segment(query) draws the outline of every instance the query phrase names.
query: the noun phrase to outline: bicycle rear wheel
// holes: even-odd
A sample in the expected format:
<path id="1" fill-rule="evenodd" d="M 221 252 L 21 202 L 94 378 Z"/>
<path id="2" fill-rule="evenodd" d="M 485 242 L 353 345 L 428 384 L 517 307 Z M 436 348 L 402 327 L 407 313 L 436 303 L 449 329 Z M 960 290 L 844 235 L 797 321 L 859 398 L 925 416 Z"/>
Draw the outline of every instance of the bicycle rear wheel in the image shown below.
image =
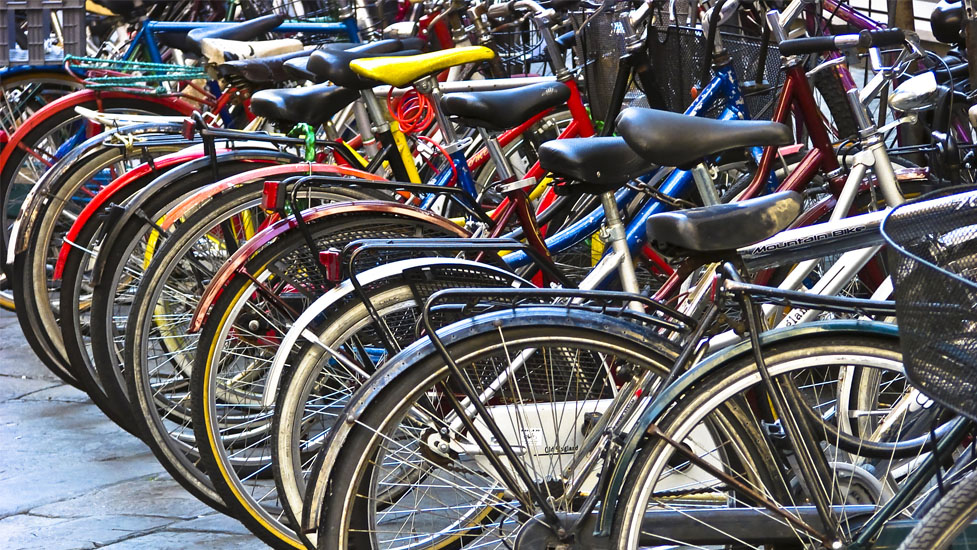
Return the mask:
<path id="1" fill-rule="evenodd" d="M 360 406 L 355 419 L 344 417 L 344 431 L 331 436 L 326 449 L 334 459 L 314 474 L 316 489 L 307 493 L 306 506 L 319 494 L 325 498 L 311 510 L 318 522 L 317 548 L 443 548 L 448 547 L 511 548 L 520 527 L 537 520 L 538 508 L 514 497 L 529 487 L 509 487 L 449 406 L 448 368 L 429 340 L 423 338 L 387 363 L 353 398 Z M 638 336 L 646 328 L 588 312 L 544 307 L 484 314 L 442 329 L 438 334 L 478 394 L 485 396 L 485 405 L 510 444 L 517 447 L 535 486 L 558 512 L 572 512 L 593 489 L 601 458 L 590 464 L 581 458 L 600 456 L 601 416 L 610 412 L 615 395 L 626 402 L 634 394 L 625 381 L 639 373 L 664 374 L 676 355 L 666 341 Z M 483 421 L 476 416 L 473 425 L 491 441 Z"/>

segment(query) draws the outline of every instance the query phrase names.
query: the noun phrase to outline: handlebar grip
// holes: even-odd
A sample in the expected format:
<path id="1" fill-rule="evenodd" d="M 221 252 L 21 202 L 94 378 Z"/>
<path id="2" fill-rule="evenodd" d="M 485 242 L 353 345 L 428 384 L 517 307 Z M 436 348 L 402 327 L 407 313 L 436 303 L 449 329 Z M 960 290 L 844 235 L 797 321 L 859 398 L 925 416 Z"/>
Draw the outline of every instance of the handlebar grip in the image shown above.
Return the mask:
<path id="1" fill-rule="evenodd" d="M 867 48 L 873 47 L 894 46 L 902 44 L 905 39 L 905 33 L 899 29 L 889 29 L 880 31 L 862 31 L 857 34 L 849 34 L 830 36 L 790 39 L 782 41 L 779 46 L 780 54 L 787 56 L 850 49 L 858 47 Z"/>
<path id="2" fill-rule="evenodd" d="M 487 8 L 487 15 L 493 19 L 504 19 L 510 16 L 513 12 L 515 4 L 515 0 L 511 0 L 506 2 L 493 4 Z"/>
<path id="3" fill-rule="evenodd" d="M 820 37 L 811 37 L 791 39 L 780 41 L 779 48 L 781 55 L 788 56 L 816 53 L 836 50 L 835 41 L 836 36 L 824 36 Z M 842 36 L 859 36 L 857 35 L 839 35 Z"/>
<path id="4" fill-rule="evenodd" d="M 896 28 L 878 31 L 862 31 L 862 35 L 869 35 L 869 42 L 865 47 L 875 47 L 898 46 L 904 43 L 905 39 L 905 33 L 900 29 Z"/>

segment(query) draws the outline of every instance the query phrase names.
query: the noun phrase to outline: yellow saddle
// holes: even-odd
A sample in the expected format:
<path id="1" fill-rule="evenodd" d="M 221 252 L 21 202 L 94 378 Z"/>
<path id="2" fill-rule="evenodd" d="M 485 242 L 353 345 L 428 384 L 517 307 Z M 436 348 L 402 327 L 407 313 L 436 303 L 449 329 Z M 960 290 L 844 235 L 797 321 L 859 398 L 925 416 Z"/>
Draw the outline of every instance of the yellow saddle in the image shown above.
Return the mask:
<path id="1" fill-rule="evenodd" d="M 453 66 L 492 59 L 495 55 L 495 51 L 483 46 L 476 46 L 449 49 L 411 56 L 367 58 L 359 59 L 352 61 L 349 66 L 356 73 L 367 78 L 373 79 L 397 87 L 403 87 L 429 74 L 436 73 Z"/>

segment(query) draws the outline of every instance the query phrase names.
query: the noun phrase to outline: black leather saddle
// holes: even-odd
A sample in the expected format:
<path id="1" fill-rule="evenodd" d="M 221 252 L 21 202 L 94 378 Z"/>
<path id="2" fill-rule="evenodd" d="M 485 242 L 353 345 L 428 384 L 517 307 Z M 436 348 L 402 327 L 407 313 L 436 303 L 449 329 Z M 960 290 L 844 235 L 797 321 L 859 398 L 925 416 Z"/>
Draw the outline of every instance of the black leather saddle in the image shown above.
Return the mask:
<path id="1" fill-rule="evenodd" d="M 463 92 L 447 94 L 441 99 L 441 106 L 445 113 L 458 118 L 465 125 L 482 128 L 492 131 L 501 131 L 517 126 L 537 114 L 566 102 L 570 96 L 569 88 L 561 82 L 547 82 L 508 89 L 477 92 Z"/>
<path id="2" fill-rule="evenodd" d="M 418 55 L 424 42 L 419 39 L 387 39 L 359 46 L 345 51 L 323 50 L 314 52 L 310 58 L 306 69 L 316 76 L 315 82 L 330 81 L 338 85 L 358 90 L 368 89 L 383 84 L 374 80 L 361 77 L 351 70 L 349 66 L 350 62 L 357 59 L 390 55 Z"/>
<path id="3" fill-rule="evenodd" d="M 262 90 L 254 93 L 251 97 L 251 109 L 254 114 L 275 121 L 297 123 L 305 122 L 315 126 L 326 122 L 337 113 L 359 97 L 359 91 L 328 84 L 317 84 L 312 86 L 299 88 Z"/>
<path id="4" fill-rule="evenodd" d="M 219 39 L 243 41 L 254 40 L 281 25 L 284 20 L 283 16 L 276 14 L 271 14 L 248 21 L 237 23 L 215 23 L 185 32 L 164 32 L 158 34 L 157 39 L 160 44 L 173 48 L 179 49 L 187 53 L 201 55 L 201 42 L 205 39 Z"/>
<path id="5" fill-rule="evenodd" d="M 628 108 L 618 116 L 616 129 L 632 149 L 649 162 L 664 166 L 673 166 L 685 169 L 691 168 L 707 157 L 727 150 L 754 146 L 785 145 L 793 143 L 793 137 L 789 128 L 781 123 L 762 121 L 723 121 L 643 108 Z"/>
<path id="6" fill-rule="evenodd" d="M 554 188 L 558 194 L 567 194 L 574 192 L 597 194 L 618 189 L 626 183 L 651 169 L 649 163 L 638 155 L 619 137 L 593 137 L 556 140 L 547 141 L 537 150 L 541 167 L 565 180 Z"/>
<path id="7" fill-rule="evenodd" d="M 787 228 L 802 211 L 803 199 L 799 192 L 787 191 L 733 203 L 668 212 L 650 216 L 646 223 L 647 237 L 655 246 L 678 255 L 701 255 L 707 253 L 726 253 L 764 240 Z"/>
<path id="8" fill-rule="evenodd" d="M 217 66 L 217 73 L 222 77 L 236 76 L 254 84 L 266 84 L 283 82 L 294 78 L 285 70 L 284 64 L 289 60 L 307 58 L 312 52 L 307 50 L 278 55 L 270 57 L 229 61 Z"/>

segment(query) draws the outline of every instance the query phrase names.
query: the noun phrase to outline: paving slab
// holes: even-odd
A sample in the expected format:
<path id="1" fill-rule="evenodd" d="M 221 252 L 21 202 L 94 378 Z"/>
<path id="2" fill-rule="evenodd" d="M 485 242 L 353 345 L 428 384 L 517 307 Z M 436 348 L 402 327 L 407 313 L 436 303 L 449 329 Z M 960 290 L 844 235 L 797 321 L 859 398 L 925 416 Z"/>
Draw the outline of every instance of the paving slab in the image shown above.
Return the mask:
<path id="1" fill-rule="evenodd" d="M 181 488 L 162 468 L 144 444 L 112 423 L 91 403 L 86 394 L 63 383 L 40 363 L 26 342 L 14 314 L 0 310 L 0 549 L 74 550 L 95 548 L 164 550 L 203 547 L 218 550 L 257 549 L 268 548 L 237 521 L 212 510 Z"/>

